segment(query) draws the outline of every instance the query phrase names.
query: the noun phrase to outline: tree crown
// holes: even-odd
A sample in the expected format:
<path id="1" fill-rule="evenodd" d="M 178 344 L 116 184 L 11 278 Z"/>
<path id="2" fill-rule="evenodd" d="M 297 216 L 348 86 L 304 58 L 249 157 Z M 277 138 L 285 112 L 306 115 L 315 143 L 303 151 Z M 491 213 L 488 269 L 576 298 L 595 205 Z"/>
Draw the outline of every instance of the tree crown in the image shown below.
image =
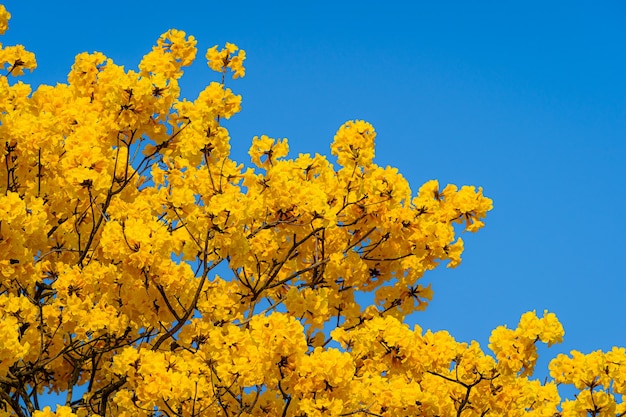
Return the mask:
<path id="1" fill-rule="evenodd" d="M 454 269 L 460 263 L 464 245 L 458 231 L 478 232 L 493 202 L 479 188 L 426 182 L 415 194 L 396 168 L 378 166 L 374 161 L 376 131 L 364 120 L 348 121 L 339 128 L 330 146 L 336 165 L 320 154 L 289 157 L 288 140 L 254 136 L 249 152 L 252 167 L 230 159 L 230 136 L 222 121 L 241 111 L 241 98 L 226 86 L 226 79 L 244 77 L 246 53 L 233 43 L 206 51 L 207 66 L 220 75 L 192 100 L 181 98 L 178 81 L 197 55 L 195 38 L 173 29 L 160 37 L 135 70 L 126 70 L 101 53 L 79 53 L 65 83 L 35 89 L 12 78 L 36 67 L 35 56 L 20 45 L 1 47 L 0 58 L 6 73 L 0 80 L 0 133 L 3 144 L 0 191 L 0 415 L 32 416 L 265 415 L 302 416 L 341 415 L 463 415 L 624 415 L 626 408 L 614 398 L 626 392 L 625 349 L 557 357 L 550 366 L 553 379 L 542 383 L 532 378 L 539 341 L 550 345 L 563 339 L 563 328 L 553 313 L 524 313 L 516 330 L 500 326 L 491 335 L 488 355 L 475 343 L 458 343 L 446 331 L 432 332 L 406 326 L 404 317 L 426 307 L 433 294 L 430 286 L 420 283 L 425 272 L 443 264 Z M 555 384 L 572 384 L 581 392 L 576 400 L 561 402 Z M 42 394 L 63 393 L 66 399 L 55 411 L 40 405 Z M 9 13 L 0 6 L 0 33 L 8 28 Z M 362 293 L 374 293 L 375 304 L 363 306 L 358 302 Z"/>

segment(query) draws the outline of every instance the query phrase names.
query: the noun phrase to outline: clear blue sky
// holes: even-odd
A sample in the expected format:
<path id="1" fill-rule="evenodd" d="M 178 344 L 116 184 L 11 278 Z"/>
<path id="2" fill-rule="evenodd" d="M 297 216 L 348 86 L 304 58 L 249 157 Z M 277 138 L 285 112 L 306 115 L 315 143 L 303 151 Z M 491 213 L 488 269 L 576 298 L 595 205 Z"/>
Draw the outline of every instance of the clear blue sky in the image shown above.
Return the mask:
<path id="1" fill-rule="evenodd" d="M 397 166 L 416 190 L 424 182 L 435 177 L 444 183 L 480 185 L 495 204 L 484 231 L 465 237 L 466 251 L 460 268 L 429 273 L 422 280 L 433 283 L 435 298 L 427 311 L 412 318 L 424 328 L 447 329 L 460 341 L 478 340 L 485 349 L 491 329 L 503 323 L 514 327 L 523 311 L 548 309 L 556 313 L 566 328 L 565 343 L 547 350 L 549 357 L 578 348 L 584 352 L 626 345 L 625 299 L 626 219 L 626 4 L 620 1 L 432 2 L 294 2 L 171 2 L 153 1 L 61 2 L 12 0 L 4 3 L 13 15 L 3 44 L 22 43 L 37 55 L 39 68 L 23 80 L 34 84 L 63 82 L 77 52 L 98 50 L 131 69 L 167 28 L 179 28 L 198 38 L 199 59 L 183 78 L 183 95 L 192 99 L 214 77 L 202 58 L 207 48 L 230 40 L 247 51 L 247 76 L 228 83 L 243 99 L 243 112 L 227 123 L 233 137 L 234 159 L 246 162 L 250 137 L 260 134 L 289 138 L 292 152 L 329 153 L 329 144 L 337 128 L 348 119 L 361 118 L 373 123 L 378 133 L 376 163 Z"/>

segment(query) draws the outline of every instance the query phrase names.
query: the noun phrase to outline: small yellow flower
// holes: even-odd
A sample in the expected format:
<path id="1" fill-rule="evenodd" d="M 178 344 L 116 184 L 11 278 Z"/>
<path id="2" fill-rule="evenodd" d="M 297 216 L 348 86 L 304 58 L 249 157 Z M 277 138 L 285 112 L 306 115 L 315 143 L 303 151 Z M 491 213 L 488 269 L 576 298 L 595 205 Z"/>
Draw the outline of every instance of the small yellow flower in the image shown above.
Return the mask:
<path id="1" fill-rule="evenodd" d="M 372 125 L 362 120 L 357 120 L 353 121 L 349 121 L 340 127 L 335 136 L 331 148 L 332 154 L 337 156 L 339 165 L 346 167 L 358 166 L 363 167 L 369 166 L 373 162 L 374 154 L 374 142 L 376 133 Z"/>
<path id="2" fill-rule="evenodd" d="M 7 71 L 7 72 L 13 76 L 18 76 L 23 75 L 25 69 L 32 71 L 37 67 L 35 56 L 32 52 L 26 51 L 23 45 L 17 45 L 15 46 L 8 46 L 0 49 L 0 63 Z"/>
<path id="3" fill-rule="evenodd" d="M 4 34 L 8 28 L 8 22 L 11 18 L 11 14 L 6 10 L 5 6 L 0 4 L 0 35 Z"/>
<path id="4" fill-rule="evenodd" d="M 233 79 L 239 78 L 245 76 L 245 70 L 243 63 L 246 57 L 246 54 L 244 50 L 239 49 L 237 45 L 230 43 L 226 43 L 226 47 L 219 51 L 217 45 L 212 47 L 207 50 L 206 57 L 209 68 L 217 72 L 224 73 L 229 69 L 233 72 Z M 239 52 L 235 54 L 238 50 Z"/>

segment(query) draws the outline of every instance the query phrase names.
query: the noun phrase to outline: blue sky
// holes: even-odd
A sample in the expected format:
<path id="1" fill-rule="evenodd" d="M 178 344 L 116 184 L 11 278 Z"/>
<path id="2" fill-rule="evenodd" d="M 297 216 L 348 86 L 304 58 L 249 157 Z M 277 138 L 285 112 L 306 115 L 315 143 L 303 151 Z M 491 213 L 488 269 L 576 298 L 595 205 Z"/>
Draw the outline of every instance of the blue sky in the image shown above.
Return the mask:
<path id="1" fill-rule="evenodd" d="M 485 348 L 491 330 L 502 323 L 514 327 L 524 311 L 549 309 L 557 314 L 566 329 L 565 343 L 551 348 L 544 359 L 575 348 L 584 352 L 626 345 L 624 302 L 626 283 L 623 261 L 626 257 L 626 143 L 626 4 L 618 1 L 436 2 L 307 2 L 304 6 L 294 2 L 170 2 L 156 1 L 60 2 L 12 0 L 4 3 L 13 16 L 3 44 L 21 43 L 36 54 L 40 68 L 23 79 L 31 84 L 64 82 L 75 53 L 98 50 L 129 68 L 134 68 L 162 32 L 175 27 L 197 37 L 200 57 L 182 79 L 183 95 L 192 99 L 214 77 L 202 58 L 208 47 L 230 41 L 247 50 L 247 76 L 228 83 L 243 99 L 243 111 L 227 123 L 231 132 L 234 158 L 245 163 L 251 137 L 262 134 L 289 138 L 292 152 L 327 153 L 335 131 L 344 121 L 357 118 L 372 122 L 378 132 L 376 163 L 397 166 L 416 190 L 426 180 L 437 178 L 442 183 L 481 185 L 495 203 L 484 230 L 467 237 L 463 264 L 455 270 L 434 271 L 422 279 L 433 284 L 435 297 L 428 310 L 410 319 L 425 328 L 449 330 L 459 341 L 478 340 Z"/>

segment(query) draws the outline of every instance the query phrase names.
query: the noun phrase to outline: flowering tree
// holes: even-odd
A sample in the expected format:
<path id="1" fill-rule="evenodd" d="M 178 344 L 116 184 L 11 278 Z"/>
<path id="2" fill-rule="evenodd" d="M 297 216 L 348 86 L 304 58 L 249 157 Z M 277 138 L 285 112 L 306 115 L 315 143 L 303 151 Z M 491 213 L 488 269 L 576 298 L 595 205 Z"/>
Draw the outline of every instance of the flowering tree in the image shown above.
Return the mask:
<path id="1" fill-rule="evenodd" d="M 192 102 L 179 97 L 178 80 L 196 56 L 195 39 L 176 29 L 163 34 L 135 71 L 127 71 L 100 53 L 78 55 L 65 83 L 35 89 L 12 78 L 36 67 L 35 56 L 20 46 L 4 46 L 0 53 L 5 75 L 0 78 L 0 299 L 0 416 L 100 415 L 149 416 L 340 416 L 522 416 L 613 416 L 626 414 L 626 407 L 615 397 L 626 392 L 626 355 L 624 349 L 556 357 L 550 365 L 553 380 L 542 382 L 532 378 L 539 341 L 550 345 L 562 339 L 563 329 L 553 313 L 524 313 L 516 330 L 500 326 L 491 335 L 488 355 L 475 343 L 458 343 L 445 331 L 434 333 L 403 324 L 404 317 L 426 307 L 433 294 L 430 288 L 419 283 L 424 273 L 443 263 L 456 268 L 464 247 L 457 230 L 478 231 L 493 203 L 479 189 L 427 182 L 414 195 L 398 170 L 373 163 L 375 130 L 365 121 L 349 121 L 339 128 L 330 147 L 336 166 L 320 155 L 288 158 L 288 141 L 256 136 L 249 151 L 253 169 L 229 159 L 229 134 L 220 122 L 239 112 L 241 99 L 225 86 L 226 76 L 243 77 L 245 52 L 232 44 L 207 50 L 208 67 L 220 74 L 221 81 L 210 83 Z M 557 383 L 572 384 L 580 391 L 575 400 L 560 402 Z M 51 392 L 66 398 L 55 410 L 40 406 L 41 396 Z M 375 305 L 361 306 L 358 300 L 361 293 L 374 293 Z M 0 6 L 0 31 L 4 34 L 10 14 Z"/>

